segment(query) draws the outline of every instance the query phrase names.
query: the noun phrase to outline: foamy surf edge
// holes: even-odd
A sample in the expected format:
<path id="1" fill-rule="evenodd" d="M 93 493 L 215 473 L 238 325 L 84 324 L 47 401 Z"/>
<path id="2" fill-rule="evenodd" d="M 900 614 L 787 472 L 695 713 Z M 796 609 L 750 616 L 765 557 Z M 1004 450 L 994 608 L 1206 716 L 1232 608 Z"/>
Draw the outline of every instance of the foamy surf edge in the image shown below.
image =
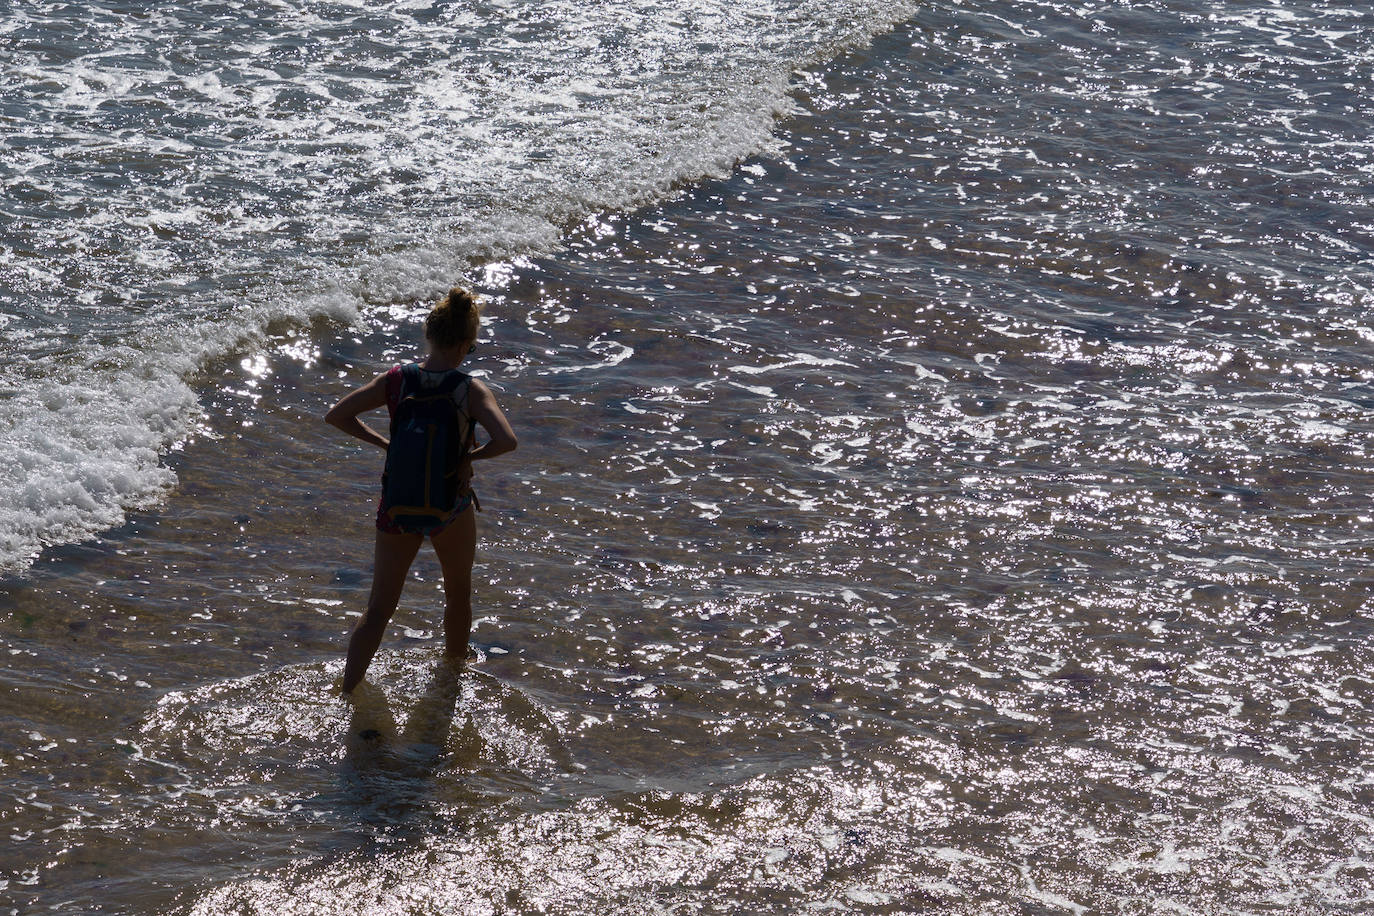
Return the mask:
<path id="1" fill-rule="evenodd" d="M 596 93 L 584 76 L 570 76 L 571 110 L 557 116 L 548 136 L 507 140 L 497 124 L 481 139 L 492 155 L 490 172 L 461 173 L 476 186 L 486 182 L 480 200 L 455 193 L 434 212 L 406 214 L 378 228 L 361 253 L 340 243 L 333 262 L 325 252 L 326 289 L 294 277 L 320 269 L 321 262 L 287 265 L 233 307 L 198 301 L 175 302 L 128 333 L 117 347 L 96 340 L 6 381 L 7 408 L 0 420 L 0 502 L 0 575 L 23 574 L 47 548 L 86 541 L 125 523 L 131 513 L 157 506 L 178 481 L 166 457 L 206 422 L 195 377 L 218 360 L 259 347 L 270 327 L 300 326 L 321 318 L 348 324 L 397 302 L 426 301 L 482 264 L 555 251 L 567 229 L 602 211 L 630 211 L 662 201 L 693 182 L 724 175 L 749 156 L 779 153 L 776 125 L 793 112 L 797 70 L 823 64 L 910 16 L 912 5 L 853 0 L 788 5 L 762 4 L 742 14 L 760 30 L 749 38 L 759 50 L 741 76 L 731 71 L 738 61 L 712 58 L 687 88 L 667 82 L 646 87 L 631 118 L 607 112 L 577 113 Z M 453 85 L 415 87 L 440 108 L 457 97 Z M 546 164 L 531 146 L 558 146 L 562 158 Z M 97 75 L 85 85 L 95 93 L 127 91 L 127 86 L 102 86 Z M 518 113 L 523 96 L 510 89 L 512 109 Z M 221 86 L 216 102 L 234 102 Z M 735 37 L 723 29 L 719 42 Z M 85 102 L 94 111 L 100 98 Z"/>

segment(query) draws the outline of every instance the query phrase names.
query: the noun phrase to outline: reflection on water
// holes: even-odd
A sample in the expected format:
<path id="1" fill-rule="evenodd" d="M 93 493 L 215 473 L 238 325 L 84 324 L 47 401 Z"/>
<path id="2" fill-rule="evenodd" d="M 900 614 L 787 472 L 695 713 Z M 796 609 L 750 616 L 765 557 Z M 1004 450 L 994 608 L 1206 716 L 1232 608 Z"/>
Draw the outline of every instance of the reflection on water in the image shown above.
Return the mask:
<path id="1" fill-rule="evenodd" d="M 462 673 L 438 666 L 439 570 L 423 554 L 364 695 L 351 708 L 333 693 L 349 617 L 363 602 L 376 458 L 307 421 L 339 391 L 411 351 L 417 303 L 374 318 L 351 339 L 304 335 L 263 356 L 249 397 L 235 368 L 207 396 L 218 422 L 181 460 L 179 497 L 102 547 L 56 554 L 8 604 L 12 733 L 1 738 L 7 773 L 33 772 L 7 823 L 26 836 L 26 872 L 3 891 L 15 900 L 94 899 L 94 886 L 134 909 L 205 913 L 330 913 L 357 903 L 392 912 L 1357 912 L 1374 904 L 1371 845 L 1369 536 L 1371 353 L 1367 264 L 1325 237 L 1344 233 L 1327 200 L 1369 210 L 1347 131 L 1369 113 L 1330 73 L 1354 81 L 1374 62 L 1360 33 L 1335 30 L 1328 13 L 1204 22 L 1172 5 L 1002 3 L 933 4 L 904 29 L 826 76 L 804 76 L 805 114 L 785 132 L 786 151 L 635 217 L 608 215 L 574 232 L 560 257 L 494 266 L 486 277 L 493 319 L 483 363 L 523 439 L 519 460 L 484 469 L 475 637 L 486 661 Z M 138 864 L 117 860 L 132 835 L 146 852 Z M 1269 118 L 1282 93 L 1301 111 Z"/>

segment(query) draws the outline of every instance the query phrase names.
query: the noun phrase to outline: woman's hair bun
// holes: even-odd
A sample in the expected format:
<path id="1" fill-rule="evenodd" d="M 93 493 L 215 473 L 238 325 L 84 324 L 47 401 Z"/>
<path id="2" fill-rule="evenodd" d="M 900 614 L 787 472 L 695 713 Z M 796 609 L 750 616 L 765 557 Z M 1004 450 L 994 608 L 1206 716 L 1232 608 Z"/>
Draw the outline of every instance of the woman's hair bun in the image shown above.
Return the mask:
<path id="1" fill-rule="evenodd" d="M 445 349 L 454 347 L 464 342 L 475 341 L 479 330 L 482 307 L 470 290 L 463 287 L 453 287 L 434 307 L 425 320 L 425 335 L 432 345 Z"/>

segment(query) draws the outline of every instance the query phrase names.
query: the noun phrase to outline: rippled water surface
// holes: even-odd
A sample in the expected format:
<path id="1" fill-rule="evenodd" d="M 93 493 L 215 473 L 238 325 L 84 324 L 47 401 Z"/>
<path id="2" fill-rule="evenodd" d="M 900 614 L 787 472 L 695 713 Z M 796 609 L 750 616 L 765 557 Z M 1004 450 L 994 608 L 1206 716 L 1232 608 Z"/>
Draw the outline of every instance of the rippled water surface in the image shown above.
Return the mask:
<path id="1" fill-rule="evenodd" d="M 177 480 L 163 502 L 89 544 L 48 550 L 23 578 L 6 579 L 0 777 L 10 798 L 0 823 L 14 848 L 0 898 L 13 912 L 384 913 L 1362 913 L 1374 905 L 1369 462 L 1374 344 L 1370 286 L 1371 15 L 1353 4 L 972 1 L 930 3 L 859 51 L 803 64 L 771 150 L 641 207 L 592 207 L 565 226 L 559 250 L 474 259 L 468 276 L 488 297 L 489 322 L 475 358 L 522 436 L 520 452 L 482 468 L 475 666 L 457 671 L 440 661 L 438 565 L 423 557 L 363 696 L 350 707 L 335 696 L 343 637 L 366 594 L 377 459 L 316 419 L 338 394 L 415 351 L 423 296 L 365 304 L 355 321 L 285 324 L 190 378 L 201 429 L 166 461 Z"/>
<path id="2" fill-rule="evenodd" d="M 362 4 L 313 0 L 148 4 L 107 0 L 84 7 L 48 0 L 0 2 L 0 179 L 6 191 L 0 202 L 0 354 L 0 440 L 11 459 L 0 466 L 0 572 L 23 570 L 43 546 L 75 542 L 125 521 L 126 511 L 159 502 L 173 481 L 158 459 L 198 426 L 193 375 L 278 326 L 327 317 L 344 320 L 443 288 L 472 263 L 548 250 L 566 229 L 594 211 L 656 202 L 681 183 L 727 172 L 738 159 L 771 147 L 773 124 L 792 106 L 787 91 L 793 69 L 827 58 L 901 17 L 906 6 L 865 0 L 781 0 L 692 6 L 643 0 Z"/>

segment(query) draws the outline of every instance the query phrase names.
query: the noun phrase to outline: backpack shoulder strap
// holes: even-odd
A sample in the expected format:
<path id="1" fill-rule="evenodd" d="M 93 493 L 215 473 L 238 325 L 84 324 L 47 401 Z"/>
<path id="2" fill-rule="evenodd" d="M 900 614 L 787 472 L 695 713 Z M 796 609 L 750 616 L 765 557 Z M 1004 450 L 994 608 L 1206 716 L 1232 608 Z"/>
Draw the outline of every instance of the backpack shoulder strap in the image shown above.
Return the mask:
<path id="1" fill-rule="evenodd" d="M 465 412 L 465 403 L 472 376 L 455 369 L 447 372 L 442 378 L 423 390 L 423 394 L 427 397 L 451 397 L 459 409 Z"/>
<path id="2" fill-rule="evenodd" d="M 456 402 L 466 411 L 466 403 L 471 390 L 472 376 L 465 373 L 455 372 L 457 378 L 453 385 L 452 393 Z"/>
<path id="3" fill-rule="evenodd" d="M 464 384 L 470 381 L 470 376 L 456 369 L 448 372 L 443 380 L 436 388 L 436 392 L 441 392 L 447 394 L 457 394 Z"/>

